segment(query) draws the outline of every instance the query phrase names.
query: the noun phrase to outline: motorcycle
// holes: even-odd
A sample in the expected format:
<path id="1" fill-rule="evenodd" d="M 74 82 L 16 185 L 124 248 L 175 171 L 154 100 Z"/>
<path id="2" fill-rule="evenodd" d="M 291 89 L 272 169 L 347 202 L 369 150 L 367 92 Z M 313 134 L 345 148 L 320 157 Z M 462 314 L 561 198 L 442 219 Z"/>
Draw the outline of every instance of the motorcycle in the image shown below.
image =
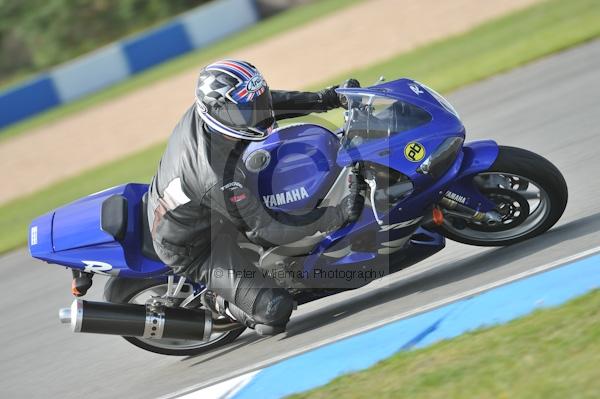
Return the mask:
<path id="1" fill-rule="evenodd" d="M 541 156 L 522 149 L 498 145 L 492 140 L 465 142 L 465 129 L 457 112 L 445 98 L 426 85 L 410 79 L 401 79 L 364 88 L 343 88 L 336 90 L 347 99 L 344 127 L 334 132 L 316 124 L 304 123 L 278 128 L 263 141 L 250 143 L 241 158 L 248 171 L 247 184 L 268 209 L 293 215 L 310 213 L 324 206 L 338 204 L 348 193 L 348 176 L 353 173 L 365 182 L 365 205 L 358 221 L 332 232 L 316 234 L 291 244 L 268 247 L 255 244 L 240 234 L 239 244 L 255 265 L 288 290 L 300 304 L 356 287 L 424 260 L 444 248 L 446 238 L 466 244 L 481 246 L 507 246 L 542 234 L 557 222 L 566 207 L 568 194 L 565 180 L 557 168 Z M 35 219 L 30 226 L 29 247 L 32 257 L 73 269 L 72 293 L 77 297 L 70 307 L 59 310 L 60 321 L 71 324 L 73 331 L 119 335 L 142 349 L 168 355 L 196 355 L 231 342 L 241 335 L 245 328 L 230 318 L 215 314 L 205 308 L 200 299 L 206 288 L 203 284 L 173 275 L 155 254 L 147 219 L 146 185 L 132 183 L 118 186 L 85 197 Z M 94 302 L 81 299 L 92 285 L 92 277 L 97 274 L 109 276 L 104 291 L 105 302 Z M 322 285 L 315 276 L 337 274 L 341 276 L 336 283 Z M 359 273 L 376 264 L 384 265 L 368 276 Z"/>

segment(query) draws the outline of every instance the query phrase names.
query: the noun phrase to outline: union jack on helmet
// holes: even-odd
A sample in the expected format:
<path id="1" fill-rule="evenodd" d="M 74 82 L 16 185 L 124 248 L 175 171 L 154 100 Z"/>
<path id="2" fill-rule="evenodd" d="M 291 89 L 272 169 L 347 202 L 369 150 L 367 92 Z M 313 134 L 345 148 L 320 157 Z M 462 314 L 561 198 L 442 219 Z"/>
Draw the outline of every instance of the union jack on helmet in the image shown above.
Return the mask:
<path id="1" fill-rule="evenodd" d="M 257 69 L 247 62 L 235 60 L 222 60 L 206 66 L 200 73 L 196 89 L 196 101 L 197 111 L 204 122 L 213 130 L 231 137 L 239 139 L 256 141 L 265 139 L 272 130 L 275 124 L 271 95 L 267 83 Z"/>

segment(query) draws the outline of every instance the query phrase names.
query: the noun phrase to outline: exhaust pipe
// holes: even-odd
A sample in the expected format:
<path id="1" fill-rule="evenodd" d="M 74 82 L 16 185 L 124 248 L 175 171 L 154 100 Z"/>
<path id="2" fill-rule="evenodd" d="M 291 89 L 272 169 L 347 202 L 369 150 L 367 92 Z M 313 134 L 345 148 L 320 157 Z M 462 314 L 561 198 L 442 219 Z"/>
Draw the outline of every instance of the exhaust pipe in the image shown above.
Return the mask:
<path id="1" fill-rule="evenodd" d="M 75 299 L 70 308 L 63 308 L 59 310 L 59 318 L 62 323 L 69 324 L 74 332 L 106 334 L 154 339 L 177 339 L 203 341 L 207 341 L 212 331 L 212 319 L 210 311 L 167 307 L 160 305 L 115 304 L 114 303 L 86 301 L 81 299 Z"/>

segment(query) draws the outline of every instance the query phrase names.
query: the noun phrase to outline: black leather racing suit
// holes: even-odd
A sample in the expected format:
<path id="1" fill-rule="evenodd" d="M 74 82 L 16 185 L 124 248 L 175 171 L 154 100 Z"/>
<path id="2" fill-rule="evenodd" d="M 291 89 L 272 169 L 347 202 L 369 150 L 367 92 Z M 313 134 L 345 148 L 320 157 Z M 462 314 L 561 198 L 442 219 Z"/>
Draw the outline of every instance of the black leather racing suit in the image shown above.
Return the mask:
<path id="1" fill-rule="evenodd" d="M 245 166 L 239 161 L 247 142 L 233 141 L 208 130 L 192 105 L 183 116 L 173 131 L 149 190 L 148 216 L 155 249 L 160 258 L 178 274 L 205 283 L 210 290 L 245 313 L 244 322 L 250 325 L 285 326 L 292 311 L 293 300 L 286 290 L 279 288 L 273 280 L 259 272 L 255 266 L 244 257 L 236 239 L 239 231 L 245 231 L 254 240 L 278 245 L 295 241 L 320 231 L 330 231 L 344 224 L 343 212 L 335 208 L 325 208 L 317 220 L 306 220 L 291 228 L 286 216 L 269 213 L 254 195 L 244 187 Z M 273 103 L 276 120 L 325 111 L 340 106 L 336 96 L 320 93 L 272 91 Z"/>

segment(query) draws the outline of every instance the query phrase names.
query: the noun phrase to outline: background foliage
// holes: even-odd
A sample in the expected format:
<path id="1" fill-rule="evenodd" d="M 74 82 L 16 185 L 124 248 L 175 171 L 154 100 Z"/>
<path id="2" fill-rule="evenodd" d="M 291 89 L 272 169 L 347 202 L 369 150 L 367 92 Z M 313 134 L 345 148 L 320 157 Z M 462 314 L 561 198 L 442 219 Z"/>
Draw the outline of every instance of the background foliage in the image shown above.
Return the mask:
<path id="1" fill-rule="evenodd" d="M 19 78 L 26 74 L 52 66 L 97 48 L 121 37 L 149 27 L 177 14 L 206 2 L 210 0 L 26 0 L 0 0 L 0 83 Z"/>

